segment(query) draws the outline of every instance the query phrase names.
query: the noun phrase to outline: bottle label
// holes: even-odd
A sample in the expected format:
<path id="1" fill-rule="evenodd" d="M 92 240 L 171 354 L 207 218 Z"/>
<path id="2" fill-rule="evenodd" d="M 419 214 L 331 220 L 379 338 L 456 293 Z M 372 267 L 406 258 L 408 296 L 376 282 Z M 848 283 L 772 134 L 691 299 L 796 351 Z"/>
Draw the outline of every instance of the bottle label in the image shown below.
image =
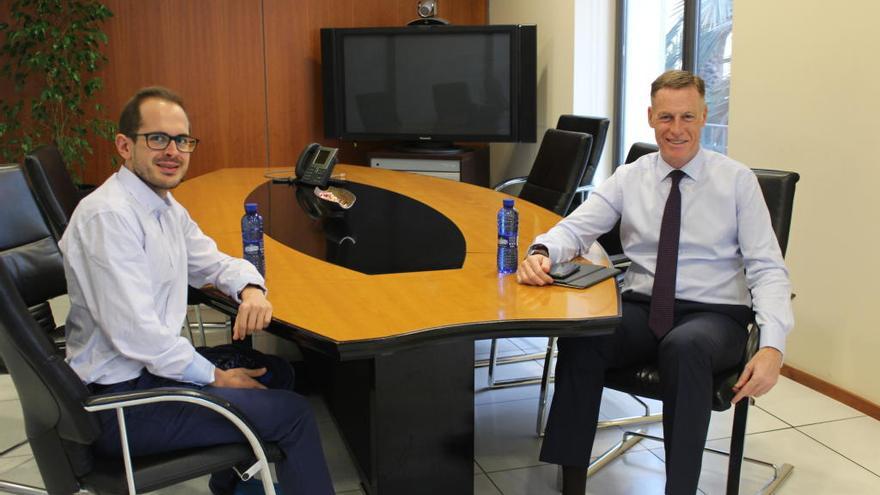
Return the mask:
<path id="1" fill-rule="evenodd" d="M 498 247 L 509 247 L 513 248 L 517 247 L 518 242 L 517 241 L 517 237 L 512 236 L 508 237 L 507 236 L 499 235 L 498 238 Z"/>
<path id="2" fill-rule="evenodd" d="M 259 246 L 256 244 L 246 244 L 244 247 L 244 253 L 247 254 L 258 254 L 259 250 Z"/>

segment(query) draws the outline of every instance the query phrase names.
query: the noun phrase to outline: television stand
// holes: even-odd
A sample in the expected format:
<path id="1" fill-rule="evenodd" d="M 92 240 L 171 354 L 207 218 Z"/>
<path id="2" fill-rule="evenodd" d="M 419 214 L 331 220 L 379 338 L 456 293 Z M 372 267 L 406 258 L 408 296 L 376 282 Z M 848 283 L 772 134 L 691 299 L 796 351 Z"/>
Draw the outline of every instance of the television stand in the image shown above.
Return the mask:
<path id="1" fill-rule="evenodd" d="M 450 141 L 403 141 L 392 145 L 392 149 L 401 153 L 422 154 L 441 154 L 445 155 L 454 154 L 458 154 L 469 150 L 469 148 L 459 146 Z"/>
<path id="2" fill-rule="evenodd" d="M 380 149 L 367 153 L 367 158 L 371 167 L 410 172 L 455 180 L 485 187 L 489 187 L 489 147 L 484 145 L 479 147 L 469 148 L 460 148 L 456 151 L 443 153 L 419 151 L 405 152 L 398 150 L 396 146 L 391 149 Z"/>

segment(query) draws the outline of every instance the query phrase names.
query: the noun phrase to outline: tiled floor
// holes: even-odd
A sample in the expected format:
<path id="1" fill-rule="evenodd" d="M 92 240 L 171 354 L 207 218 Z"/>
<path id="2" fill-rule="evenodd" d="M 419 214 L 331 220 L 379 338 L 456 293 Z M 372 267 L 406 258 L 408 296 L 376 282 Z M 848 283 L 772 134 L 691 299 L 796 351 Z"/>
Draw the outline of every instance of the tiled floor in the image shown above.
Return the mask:
<path id="1" fill-rule="evenodd" d="M 776 463 L 788 462 L 795 466 L 794 473 L 777 493 L 786 494 L 872 495 L 880 492 L 880 422 L 787 379 L 783 378 L 773 391 L 760 399 L 749 415 L 746 455 Z M 486 390 L 486 372 L 484 368 L 475 370 L 475 441 L 474 492 L 478 495 L 556 494 L 556 467 L 538 462 L 540 441 L 535 435 L 538 386 Z M 589 479 L 587 493 L 647 495 L 663 493 L 664 479 L 663 449 L 661 444 L 645 441 Z M 320 398 L 311 397 L 318 416 L 325 451 L 337 494 L 362 494 L 356 472 L 341 439 Z M 0 451 L 24 438 L 22 415 L 15 390 L 8 375 L 0 376 Z M 29 448 L 26 446 L 0 457 L 0 478 L 35 485 L 42 484 Z M 700 487 L 702 494 L 723 494 L 727 460 L 708 453 L 705 457 Z M 622 394 L 606 390 L 601 413 L 604 418 L 638 414 L 640 406 Z M 714 414 L 709 434 L 711 446 L 726 449 L 732 416 L 729 412 Z M 502 355 L 543 349 L 546 339 L 519 339 L 500 342 Z M 768 472 L 766 468 L 745 464 L 742 493 L 756 493 Z M 533 374 L 540 372 L 540 363 L 530 361 L 499 367 L 499 377 Z M 161 490 L 163 494 L 208 494 L 206 479 L 198 479 L 172 489 Z M 622 430 L 615 428 L 599 432 L 593 451 L 594 456 L 618 441 Z M 488 342 L 476 342 L 476 358 L 487 357 Z M 660 405 L 652 401 L 651 406 L 655 411 Z M 646 429 L 656 432 L 659 428 L 652 426 Z M 209 334 L 209 343 L 217 338 Z"/>

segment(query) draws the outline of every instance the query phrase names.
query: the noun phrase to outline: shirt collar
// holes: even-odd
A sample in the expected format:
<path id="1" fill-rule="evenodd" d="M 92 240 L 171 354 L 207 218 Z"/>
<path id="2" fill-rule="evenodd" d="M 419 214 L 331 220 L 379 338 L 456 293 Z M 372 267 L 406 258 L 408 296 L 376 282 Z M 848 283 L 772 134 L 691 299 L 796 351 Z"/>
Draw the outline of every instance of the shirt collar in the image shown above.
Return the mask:
<path id="1" fill-rule="evenodd" d="M 697 153 L 692 160 L 679 169 L 694 181 L 698 181 L 703 170 L 706 159 L 704 151 L 701 146 Z M 655 169 L 655 175 L 658 182 L 663 181 L 675 168 L 666 163 L 663 159 L 659 152 L 657 158 Z"/>
<path id="2" fill-rule="evenodd" d="M 160 215 L 171 206 L 170 192 L 163 198 L 157 194 L 134 173 L 124 166 L 121 166 L 117 174 L 118 179 L 126 191 L 140 204 L 149 212 L 154 214 L 158 217 Z"/>

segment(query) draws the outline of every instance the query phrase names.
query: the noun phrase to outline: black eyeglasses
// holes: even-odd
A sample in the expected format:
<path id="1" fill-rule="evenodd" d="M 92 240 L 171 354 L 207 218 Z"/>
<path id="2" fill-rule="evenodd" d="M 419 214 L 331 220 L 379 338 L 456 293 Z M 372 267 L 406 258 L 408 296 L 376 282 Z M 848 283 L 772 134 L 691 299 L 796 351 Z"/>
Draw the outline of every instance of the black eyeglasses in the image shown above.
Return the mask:
<path id="1" fill-rule="evenodd" d="M 164 151 L 173 139 L 179 151 L 185 153 L 191 153 L 196 149 L 199 139 L 183 134 L 172 136 L 163 132 L 154 132 L 150 133 L 135 134 L 135 140 L 137 136 L 144 136 L 147 147 L 156 151 Z"/>

